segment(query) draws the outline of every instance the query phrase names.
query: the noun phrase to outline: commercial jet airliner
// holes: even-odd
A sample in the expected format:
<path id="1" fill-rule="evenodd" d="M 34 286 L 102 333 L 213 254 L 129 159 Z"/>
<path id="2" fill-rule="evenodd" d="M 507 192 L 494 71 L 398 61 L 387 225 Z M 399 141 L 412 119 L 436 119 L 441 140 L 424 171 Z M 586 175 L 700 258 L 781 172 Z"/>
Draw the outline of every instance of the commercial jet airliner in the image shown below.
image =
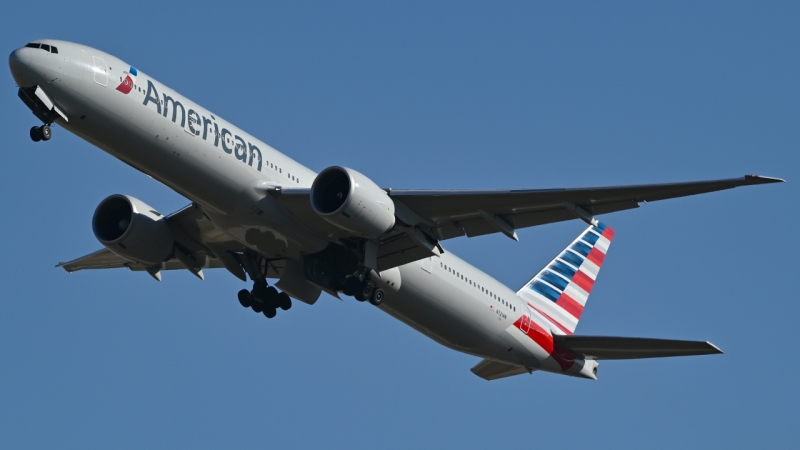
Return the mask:
<path id="1" fill-rule="evenodd" d="M 341 294 L 371 304 L 445 346 L 483 359 L 471 370 L 487 381 L 540 370 L 596 380 L 599 360 L 627 359 L 722 353 L 710 342 L 574 335 L 614 235 L 612 228 L 598 221 L 595 216 L 638 207 L 642 203 L 782 180 L 752 175 L 730 179 L 681 183 L 570 189 L 470 190 L 406 190 L 382 188 L 362 173 L 346 167 L 333 166 L 316 173 L 115 56 L 83 45 L 58 40 L 36 40 L 10 53 L 9 64 L 20 98 L 42 124 L 29 130 L 33 142 L 50 140 L 56 124 L 192 200 L 185 208 L 166 215 L 131 195 L 112 195 L 101 201 L 92 218 L 92 230 L 104 249 L 57 266 L 69 271 L 127 267 L 160 280 L 164 270 L 187 270 L 203 280 L 205 269 L 223 268 L 243 281 L 252 280 L 252 289 L 238 291 L 239 304 L 270 319 L 292 307 L 293 299 L 313 306 L 323 292 L 340 299 Z M 517 229 L 573 219 L 585 220 L 589 227 L 516 292 L 444 249 L 443 240 L 499 233 L 517 241 Z"/>

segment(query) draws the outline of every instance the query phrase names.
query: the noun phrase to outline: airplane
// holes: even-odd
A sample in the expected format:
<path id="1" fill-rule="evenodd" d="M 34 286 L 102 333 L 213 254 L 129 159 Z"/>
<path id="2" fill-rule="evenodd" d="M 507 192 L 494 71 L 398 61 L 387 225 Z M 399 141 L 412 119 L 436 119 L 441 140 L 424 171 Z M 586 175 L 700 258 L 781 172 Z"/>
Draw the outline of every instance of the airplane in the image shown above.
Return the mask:
<path id="1" fill-rule="evenodd" d="M 101 201 L 92 217 L 92 231 L 104 249 L 56 266 L 71 272 L 89 269 L 124 268 L 145 272 L 160 282 L 164 270 L 187 270 L 202 280 L 205 269 L 222 268 L 253 287 L 238 291 L 239 304 L 270 319 L 292 307 L 294 300 L 313 305 L 323 292 L 340 299 L 342 295 L 369 303 L 448 348 L 481 358 L 471 371 L 486 381 L 540 371 L 596 380 L 600 360 L 609 360 L 717 354 L 722 352 L 710 342 L 580 335 L 574 333 L 615 234 L 612 228 L 597 220 L 598 215 L 637 208 L 639 204 L 745 186 L 776 183 L 784 180 L 754 175 L 722 180 L 610 187 L 500 190 L 419 190 L 385 189 L 360 172 L 336 165 L 316 173 L 115 56 L 77 43 L 46 39 L 34 40 L 9 54 L 9 67 L 18 88 L 18 96 L 42 124 L 29 129 L 33 142 L 50 140 L 56 124 L 192 200 L 185 208 L 166 215 L 131 195 L 114 194 Z M 518 229 L 569 220 L 583 220 L 589 226 L 516 292 L 443 248 L 443 240 L 499 233 L 518 241 Z"/>

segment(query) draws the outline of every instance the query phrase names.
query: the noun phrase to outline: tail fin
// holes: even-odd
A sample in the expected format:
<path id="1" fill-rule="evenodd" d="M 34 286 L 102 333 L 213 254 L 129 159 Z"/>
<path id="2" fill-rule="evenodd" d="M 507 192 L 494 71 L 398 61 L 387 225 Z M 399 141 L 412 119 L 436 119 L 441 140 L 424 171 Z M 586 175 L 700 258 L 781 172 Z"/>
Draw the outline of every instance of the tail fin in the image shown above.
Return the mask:
<path id="1" fill-rule="evenodd" d="M 517 295 L 528 303 L 530 307 L 544 316 L 565 334 L 570 334 L 574 332 L 614 235 L 614 230 L 599 222 L 596 226 L 590 226 L 558 256 L 554 259 L 532 279 L 518 291 Z"/>

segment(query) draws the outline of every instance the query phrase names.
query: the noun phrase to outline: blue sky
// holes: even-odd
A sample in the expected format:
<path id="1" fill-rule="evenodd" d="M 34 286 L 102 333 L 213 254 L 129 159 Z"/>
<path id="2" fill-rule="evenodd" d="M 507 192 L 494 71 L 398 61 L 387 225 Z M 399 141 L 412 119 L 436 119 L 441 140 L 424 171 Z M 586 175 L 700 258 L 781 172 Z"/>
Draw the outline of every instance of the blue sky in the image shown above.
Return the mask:
<path id="1" fill-rule="evenodd" d="M 12 2 L 2 7 L 0 43 L 7 53 L 35 38 L 72 40 L 112 53 L 317 171 L 334 164 L 352 166 L 387 188 L 493 188 L 591 186 L 724 178 L 753 173 L 787 178 L 788 184 L 755 187 L 657 203 L 601 218 L 618 232 L 579 328 L 578 333 L 711 340 L 726 352 L 720 356 L 602 363 L 597 382 L 540 373 L 487 383 L 468 371 L 479 359 L 447 350 L 369 305 L 325 297 L 313 306 L 300 305 L 270 321 L 240 307 L 234 293 L 246 285 L 223 271 L 209 271 L 203 283 L 187 272 L 166 273 L 162 283 L 126 270 L 66 273 L 53 265 L 99 249 L 89 224 L 98 201 L 113 193 L 133 194 L 162 211 L 177 210 L 189 201 L 58 127 L 49 143 L 31 143 L 27 130 L 37 121 L 18 98 L 8 69 L 0 71 L 0 131 L 4 137 L 0 184 L 3 215 L 0 274 L 0 448 L 277 448 L 540 447 L 589 446 L 600 448 L 790 447 L 799 440 L 798 373 L 798 193 L 800 8 L 793 2 L 576 3 L 568 6 L 529 2 L 281 3 L 196 2 L 172 5 L 147 0 L 123 4 L 96 2 Z M 580 221 L 521 230 L 518 244 L 502 236 L 451 240 L 444 246 L 515 289 L 522 284 L 584 228 Z"/>

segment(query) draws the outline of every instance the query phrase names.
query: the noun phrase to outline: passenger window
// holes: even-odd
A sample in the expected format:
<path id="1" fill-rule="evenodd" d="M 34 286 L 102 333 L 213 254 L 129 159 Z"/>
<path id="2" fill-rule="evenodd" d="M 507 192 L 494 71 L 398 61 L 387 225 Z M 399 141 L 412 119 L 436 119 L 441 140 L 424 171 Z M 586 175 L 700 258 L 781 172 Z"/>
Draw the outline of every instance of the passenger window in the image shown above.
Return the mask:
<path id="1" fill-rule="evenodd" d="M 41 49 L 42 49 L 49 52 L 50 50 L 50 46 L 47 44 L 41 44 Z"/>
<path id="2" fill-rule="evenodd" d="M 51 48 L 51 53 L 58 54 L 58 51 L 57 47 L 53 46 Z"/>

